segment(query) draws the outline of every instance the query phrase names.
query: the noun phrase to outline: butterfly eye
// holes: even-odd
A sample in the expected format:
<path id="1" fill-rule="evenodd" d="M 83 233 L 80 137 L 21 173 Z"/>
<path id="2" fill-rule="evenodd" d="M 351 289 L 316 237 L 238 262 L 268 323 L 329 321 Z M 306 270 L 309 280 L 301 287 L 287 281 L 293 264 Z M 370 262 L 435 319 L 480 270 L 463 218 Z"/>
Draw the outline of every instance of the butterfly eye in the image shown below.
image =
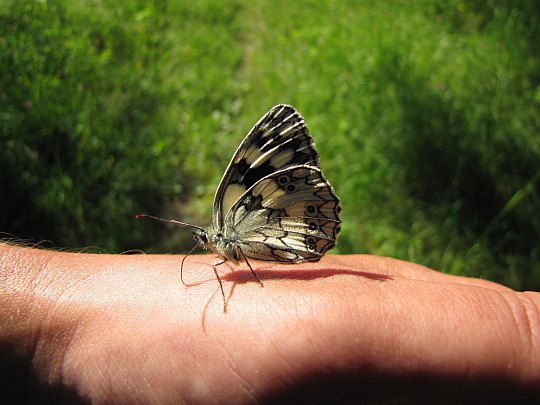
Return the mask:
<path id="1" fill-rule="evenodd" d="M 198 243 L 203 246 L 207 244 L 208 242 L 208 237 L 206 231 L 201 231 L 201 233 L 199 233 L 193 232 L 194 238 L 196 241 Z"/>

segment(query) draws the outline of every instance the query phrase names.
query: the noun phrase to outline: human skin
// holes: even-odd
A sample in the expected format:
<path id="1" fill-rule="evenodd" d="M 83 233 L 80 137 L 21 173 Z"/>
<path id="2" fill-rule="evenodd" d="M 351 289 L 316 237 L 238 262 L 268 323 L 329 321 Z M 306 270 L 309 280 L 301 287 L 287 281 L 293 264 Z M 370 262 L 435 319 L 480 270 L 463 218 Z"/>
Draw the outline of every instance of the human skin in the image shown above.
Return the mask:
<path id="1" fill-rule="evenodd" d="M 245 264 L 219 266 L 228 302 L 226 314 L 211 264 L 218 260 L 215 255 L 189 256 L 184 265 L 184 278 L 190 287 L 180 283 L 179 255 L 108 255 L 57 252 L 0 244 L 0 366 L 0 390 L 7 403 L 104 403 L 108 404 L 251 403 L 471 403 L 472 398 L 492 401 L 523 400 L 540 395 L 540 293 L 518 292 L 492 282 L 443 274 L 413 263 L 367 255 L 327 255 L 318 263 L 291 265 L 255 261 L 251 263 L 264 284 L 262 289 Z"/>

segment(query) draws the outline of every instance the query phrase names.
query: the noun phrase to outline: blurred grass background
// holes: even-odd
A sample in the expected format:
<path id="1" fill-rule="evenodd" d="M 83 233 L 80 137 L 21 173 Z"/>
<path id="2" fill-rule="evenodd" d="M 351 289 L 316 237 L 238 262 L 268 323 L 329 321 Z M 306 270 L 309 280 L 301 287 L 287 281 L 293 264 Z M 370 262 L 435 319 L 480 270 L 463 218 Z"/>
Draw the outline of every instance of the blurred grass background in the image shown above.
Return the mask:
<path id="1" fill-rule="evenodd" d="M 0 0 L 0 174 L 3 193 L 0 202 L 0 230 L 5 238 L 15 237 L 56 247 L 116 252 L 139 249 L 151 252 L 181 252 L 192 246 L 191 230 L 133 219 L 136 213 L 145 212 L 206 226 L 210 220 L 213 195 L 221 175 L 237 145 L 260 116 L 277 103 L 293 104 L 304 116 L 320 151 L 323 170 L 342 199 L 344 224 L 336 252 L 386 255 L 419 263 L 450 273 L 487 278 L 515 288 L 540 290 L 540 3 L 536 1 L 361 1 L 205 0 L 196 2 L 147 0 L 103 1 L 32 1 Z"/>

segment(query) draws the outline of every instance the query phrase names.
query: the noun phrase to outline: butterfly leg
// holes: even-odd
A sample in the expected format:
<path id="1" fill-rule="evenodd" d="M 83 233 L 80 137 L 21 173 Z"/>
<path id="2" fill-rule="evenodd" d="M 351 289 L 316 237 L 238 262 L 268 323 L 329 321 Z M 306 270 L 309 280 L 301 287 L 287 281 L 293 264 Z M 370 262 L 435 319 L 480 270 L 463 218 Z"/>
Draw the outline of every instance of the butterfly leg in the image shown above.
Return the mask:
<path id="1" fill-rule="evenodd" d="M 227 302 L 225 296 L 222 282 L 217 271 L 217 266 L 223 264 L 228 260 L 225 258 L 215 263 L 212 266 L 216 277 L 219 283 L 220 289 L 222 294 L 223 302 L 224 307 L 223 308 L 225 313 L 227 309 Z"/>
<path id="2" fill-rule="evenodd" d="M 240 252 L 244 260 L 247 264 L 255 278 L 256 278 L 261 286 L 261 287 L 265 287 L 264 286 L 261 280 L 258 276 L 253 269 L 246 256 L 240 247 L 240 246 L 237 247 L 239 254 Z"/>

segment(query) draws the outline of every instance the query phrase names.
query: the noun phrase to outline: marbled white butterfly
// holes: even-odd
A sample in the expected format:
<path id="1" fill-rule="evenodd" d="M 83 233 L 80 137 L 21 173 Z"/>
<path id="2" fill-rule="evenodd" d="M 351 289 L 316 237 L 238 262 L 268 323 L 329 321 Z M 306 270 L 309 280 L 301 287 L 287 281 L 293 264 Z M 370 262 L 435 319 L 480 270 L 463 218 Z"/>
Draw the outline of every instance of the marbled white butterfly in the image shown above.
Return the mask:
<path id="1" fill-rule="evenodd" d="M 222 178 L 215 195 L 212 222 L 208 229 L 174 220 L 163 221 L 189 226 L 197 230 L 193 233 L 198 245 L 217 253 L 222 259 L 212 265 L 220 286 L 226 312 L 226 302 L 222 283 L 216 268 L 227 261 L 237 263 L 244 260 L 262 287 L 262 283 L 247 258 L 269 261 L 296 263 L 318 260 L 335 245 L 340 229 L 340 217 L 341 207 L 337 195 L 321 171 L 318 153 L 302 116 L 291 106 L 280 104 L 273 108 L 258 121 L 239 146 Z M 141 214 L 138 216 L 164 220 L 149 215 Z"/>

